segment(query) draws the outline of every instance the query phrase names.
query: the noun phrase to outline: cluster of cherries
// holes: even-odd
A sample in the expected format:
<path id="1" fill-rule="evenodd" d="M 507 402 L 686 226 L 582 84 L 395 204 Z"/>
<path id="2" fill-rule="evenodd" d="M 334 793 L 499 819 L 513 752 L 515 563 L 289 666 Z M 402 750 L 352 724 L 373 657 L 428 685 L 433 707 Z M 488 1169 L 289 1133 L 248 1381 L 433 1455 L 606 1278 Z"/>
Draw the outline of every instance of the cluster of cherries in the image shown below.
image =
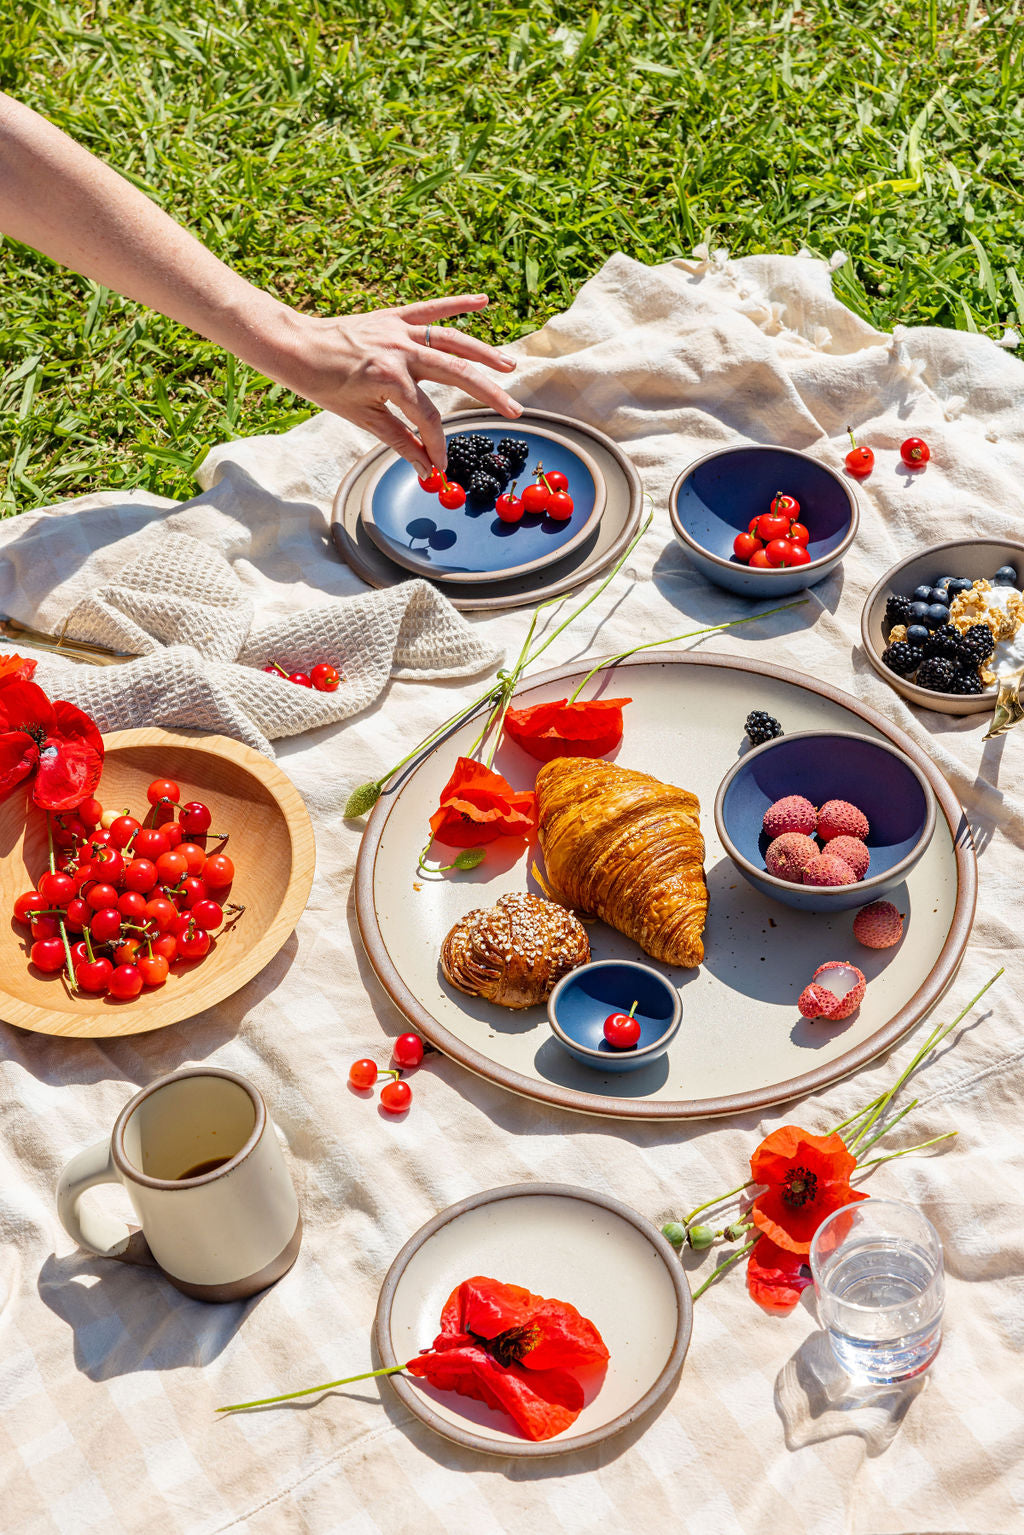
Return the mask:
<path id="1" fill-rule="evenodd" d="M 319 691 L 332 693 L 338 689 L 342 676 L 334 665 L 324 662 L 316 664 L 308 675 L 300 671 L 290 672 L 276 661 L 272 661 L 263 668 L 264 672 L 282 676 L 294 684 L 312 688 Z"/>
<path id="2" fill-rule="evenodd" d="M 758 568 L 781 568 L 811 563 L 807 546 L 811 537 L 808 528 L 799 521 L 801 507 L 794 497 L 778 492 L 771 503 L 770 510 L 752 518 L 747 532 L 738 534 L 733 543 L 733 553 L 739 562 Z"/>
<path id="3" fill-rule="evenodd" d="M 846 454 L 845 463 L 848 472 L 856 478 L 862 479 L 870 476 L 875 464 L 875 456 L 871 448 L 857 445 L 853 432 L 848 428 L 852 446 L 851 451 Z M 923 469 L 930 458 L 930 449 L 924 440 L 918 437 L 910 437 L 901 444 L 900 452 L 903 463 L 910 469 Z"/>
<path id="4" fill-rule="evenodd" d="M 199 962 L 210 950 L 214 934 L 225 927 L 224 897 L 235 875 L 232 859 L 221 851 L 208 854 L 204 846 L 212 821 L 210 809 L 200 801 L 181 802 L 180 788 L 172 779 L 156 779 L 148 786 L 148 826 L 127 812 L 105 812 L 97 798 L 85 799 L 73 813 L 50 819 L 51 867 L 14 904 L 14 918 L 31 929 L 30 964 L 44 974 L 64 973 L 69 989 L 125 1001 L 165 984 L 173 961 Z M 232 907 L 234 922 L 243 908 Z"/>
<path id="5" fill-rule="evenodd" d="M 567 521 L 573 516 L 574 502 L 568 491 L 568 477 L 560 471 L 545 472 L 541 463 L 535 469 L 535 482 L 526 486 L 521 495 L 516 495 L 516 481 L 496 499 L 495 510 L 501 521 L 512 524 L 520 522 L 526 514 L 545 515 L 559 522 Z M 458 509 L 466 503 L 467 495 L 462 486 L 448 479 L 443 471 L 432 466 L 430 475 L 418 479 L 419 486 L 429 493 L 436 493 L 440 504 L 448 510 Z"/>
<path id="6" fill-rule="evenodd" d="M 408 1083 L 402 1079 L 401 1070 L 415 1069 L 421 1064 L 425 1050 L 423 1040 L 413 1032 L 398 1036 L 393 1047 L 393 1055 L 399 1069 L 381 1070 L 371 1058 L 362 1058 L 352 1063 L 348 1076 L 351 1086 L 361 1092 L 373 1089 L 382 1075 L 389 1079 L 380 1094 L 380 1105 L 386 1112 L 397 1115 L 407 1111 L 412 1102 L 412 1092 Z"/>

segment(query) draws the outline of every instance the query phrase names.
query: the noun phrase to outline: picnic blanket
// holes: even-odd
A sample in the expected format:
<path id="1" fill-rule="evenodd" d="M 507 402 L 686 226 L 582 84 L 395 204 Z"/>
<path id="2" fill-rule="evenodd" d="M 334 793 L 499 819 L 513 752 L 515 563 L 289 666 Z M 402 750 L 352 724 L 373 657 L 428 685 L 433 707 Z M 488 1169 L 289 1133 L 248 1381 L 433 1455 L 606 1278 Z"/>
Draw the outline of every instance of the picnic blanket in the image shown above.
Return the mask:
<path id="1" fill-rule="evenodd" d="M 77 573 L 119 540 L 198 540 L 220 562 L 230 613 L 215 645 L 133 608 L 132 622 L 155 641 L 140 666 L 156 668 L 184 647 L 197 692 L 274 746 L 314 817 L 319 863 L 309 906 L 275 963 L 228 1002 L 175 1028 L 113 1041 L 58 1040 L 0 1026 L 0 1525 L 19 1535 L 162 1529 L 168 1535 L 342 1535 L 681 1529 L 692 1535 L 1012 1535 L 1024 1526 L 1024 1415 L 1020 1403 L 1024 1169 L 1020 859 L 1024 843 L 1024 732 L 982 743 L 986 719 L 914 712 L 869 669 L 857 644 L 860 606 L 879 573 L 901 556 L 946 536 L 1016 534 L 1024 472 L 1024 364 L 990 338 L 924 327 L 880 334 L 833 297 L 830 264 L 807 257 L 696 255 L 652 269 L 615 254 L 563 314 L 516 345 L 518 398 L 596 424 L 629 452 L 653 501 L 656 521 L 614 583 L 547 655 L 553 664 L 733 617 L 736 601 L 701 580 L 670 537 L 666 494 L 680 467 L 720 443 L 776 442 L 840 464 L 850 422 L 877 451 L 880 465 L 861 491 L 862 535 L 839 571 L 812 591 L 799 628 L 779 618 L 713 639 L 713 649 L 779 662 L 851 691 L 898 723 L 930 752 L 967 808 L 980 857 L 981 897 L 969 952 L 939 1016 L 951 1016 L 1002 963 L 1008 972 L 918 1082 L 919 1105 L 901 1143 L 959 1130 L 939 1153 L 896 1160 L 875 1172 L 871 1191 L 917 1203 L 939 1227 L 948 1266 L 947 1337 L 934 1371 L 913 1387 L 855 1402 L 827 1361 L 810 1294 L 788 1319 L 760 1313 L 735 1273 L 698 1302 L 689 1357 L 675 1394 L 655 1417 L 601 1447 L 530 1466 L 457 1449 L 408 1416 L 385 1382 L 368 1382 L 323 1401 L 217 1420 L 213 1408 L 370 1368 L 369 1333 L 381 1280 L 401 1244 L 436 1211 L 481 1188 L 546 1179 L 612 1192 L 659 1224 L 740 1181 L 758 1138 L 787 1120 L 821 1131 L 886 1086 L 914 1050 L 914 1035 L 884 1060 L 808 1102 L 721 1122 L 645 1125 L 565 1115 L 510 1095 L 437 1056 L 415 1078 L 413 1112 L 391 1123 L 345 1089 L 349 1061 L 377 1053 L 406 1026 L 370 972 L 355 929 L 351 885 L 361 829 L 340 816 L 351 787 L 376 776 L 481 688 L 466 672 L 521 644 L 528 611 L 463 622 L 432 608 L 459 659 L 423 670 L 376 656 L 374 693 L 352 714 L 298 734 L 270 730 L 258 704 L 240 705 L 232 676 L 255 624 L 287 631 L 312 605 L 366 602 L 366 588 L 332 553 L 326 520 L 338 481 L 371 441 L 343 420 L 318 415 L 284 436 L 223 443 L 201 467 L 202 493 L 181 506 L 144 494 L 100 493 L 0 525 L 0 603 L 25 621 L 51 624 L 84 599 L 96 624 L 125 602 L 83 591 Z M 53 1191 L 63 1163 L 108 1132 L 124 1100 L 158 1074 L 201 1061 L 240 1070 L 262 1089 L 285 1142 L 301 1199 L 306 1238 L 295 1270 L 249 1304 L 205 1308 L 157 1278 L 76 1252 L 55 1219 Z M 919 477 L 895 468 L 900 440 L 920 433 L 934 455 Z M 88 699 L 96 674 L 63 668 L 67 696 Z M 466 401 L 436 390 L 446 410 Z"/>

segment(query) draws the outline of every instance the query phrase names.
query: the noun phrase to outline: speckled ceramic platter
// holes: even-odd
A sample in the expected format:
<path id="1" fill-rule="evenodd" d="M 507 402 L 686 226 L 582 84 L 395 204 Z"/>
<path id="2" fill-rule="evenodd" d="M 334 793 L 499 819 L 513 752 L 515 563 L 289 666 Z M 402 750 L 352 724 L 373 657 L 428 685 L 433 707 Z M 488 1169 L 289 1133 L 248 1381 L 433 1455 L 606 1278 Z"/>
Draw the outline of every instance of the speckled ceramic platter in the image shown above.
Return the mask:
<path id="1" fill-rule="evenodd" d="M 618 445 L 597 429 L 558 414 L 528 409 L 513 425 L 485 410 L 470 410 L 445 416 L 445 432 L 493 430 L 499 422 L 502 434 L 539 430 L 547 431 L 591 460 L 605 488 L 604 510 L 596 525 L 577 546 L 552 563 L 519 575 L 491 581 L 457 582 L 428 577 L 458 608 L 465 611 L 502 611 L 573 591 L 621 556 L 639 528 L 644 493 L 636 469 Z M 362 516 L 364 497 L 372 481 L 392 455 L 383 447 L 371 451 L 351 469 L 339 486 L 332 513 L 332 535 L 339 554 L 360 577 L 373 587 L 384 588 L 419 575 L 402 567 L 374 543 Z"/>
<path id="2" fill-rule="evenodd" d="M 526 1441 L 503 1412 L 401 1375 L 388 1378 L 406 1407 L 435 1431 L 463 1447 L 532 1461 L 589 1447 L 624 1431 L 652 1410 L 672 1391 L 683 1364 L 692 1328 L 692 1303 L 679 1258 L 650 1222 L 614 1198 L 565 1185 L 538 1183 L 516 1185 L 479 1193 L 443 1211 L 415 1234 L 397 1256 L 382 1286 L 375 1322 L 375 1344 L 383 1366 L 401 1364 L 434 1341 L 443 1304 L 458 1284 L 479 1274 L 522 1286 L 541 1296 L 569 1302 L 596 1325 L 609 1351 L 608 1366 L 578 1374 L 586 1396 L 584 1408 L 572 1427 L 548 1441 Z"/>
<path id="3" fill-rule="evenodd" d="M 453 923 L 474 907 L 489 906 L 503 893 L 528 888 L 541 893 L 530 869 L 540 850 L 509 841 L 492 844 L 485 861 L 471 872 L 444 875 L 415 872 L 427 822 L 458 754 L 470 745 L 479 727 L 472 721 L 435 749 L 376 805 L 362 841 L 356 877 L 357 916 L 365 947 L 377 976 L 400 1011 L 428 1040 L 468 1069 L 510 1090 L 559 1107 L 617 1117 L 678 1119 L 756 1110 L 823 1087 L 860 1067 L 899 1040 L 939 999 L 957 970 L 973 921 L 978 875 L 970 828 L 951 789 L 928 756 L 883 717 L 850 696 L 798 673 L 731 656 L 677 653 L 652 659 L 635 658 L 598 678 L 606 696 L 630 696 L 623 739 L 613 760 L 689 789 L 699 795 L 710 903 L 703 964 L 695 971 L 658 966 L 680 989 L 684 1019 L 666 1057 L 626 1076 L 604 1075 L 572 1060 L 550 1035 L 543 1006 L 516 1013 L 459 992 L 444 980 L 437 961 L 442 940 Z M 756 892 L 731 863 L 717 840 L 712 809 L 719 782 L 745 745 L 744 718 L 754 708 L 765 708 L 790 730 L 848 729 L 893 742 L 924 772 L 938 800 L 937 827 L 926 855 L 890 898 L 908 915 L 901 944 L 887 951 L 864 950 L 851 936 L 853 914 L 800 913 Z M 795 999 L 819 964 L 831 959 L 852 959 L 870 983 L 860 1011 L 839 1025 L 802 1020 Z M 590 667 L 586 661 L 569 671 L 550 673 L 519 693 L 520 705 L 566 696 Z M 596 921 L 589 928 L 593 957 L 649 960 L 627 938 Z M 495 764 L 516 788 L 532 785 L 537 764 L 511 742 L 504 742 Z"/>
<path id="4" fill-rule="evenodd" d="M 386 454 L 366 486 L 360 516 L 372 541 L 392 560 L 419 575 L 456 584 L 485 583 L 528 575 L 552 565 L 586 542 L 599 523 L 605 504 L 604 477 L 594 460 L 580 445 L 570 446 L 559 431 L 516 425 L 511 434 L 525 441 L 529 450 L 526 468 L 518 477 L 518 490 L 532 482 L 536 466 L 566 475 L 574 505 L 572 517 L 562 522 L 539 514 L 524 515 L 518 523 L 502 522 L 493 506 L 475 506 L 471 498 L 460 508 L 445 510 L 436 495 L 423 490 L 411 465 L 393 453 Z M 481 433 L 491 439 L 494 451 L 509 428 L 505 422 Z"/>

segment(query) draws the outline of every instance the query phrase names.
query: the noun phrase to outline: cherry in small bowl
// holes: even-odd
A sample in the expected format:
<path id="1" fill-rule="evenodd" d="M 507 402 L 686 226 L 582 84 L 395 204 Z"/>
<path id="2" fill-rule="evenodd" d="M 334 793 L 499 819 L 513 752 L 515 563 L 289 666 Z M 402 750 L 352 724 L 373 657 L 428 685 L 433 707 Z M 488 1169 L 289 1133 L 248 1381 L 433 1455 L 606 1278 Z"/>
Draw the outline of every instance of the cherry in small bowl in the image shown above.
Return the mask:
<path id="1" fill-rule="evenodd" d="M 557 984 L 548 1002 L 548 1017 L 554 1039 L 578 1061 L 599 1071 L 618 1073 L 640 1069 L 665 1054 L 682 1021 L 682 1003 L 678 992 L 666 977 L 649 966 L 630 961 L 593 961 L 571 972 Z M 639 1025 L 639 1036 L 635 1043 L 624 1047 L 610 1043 L 604 1030 L 609 1016 L 631 1014 Z"/>

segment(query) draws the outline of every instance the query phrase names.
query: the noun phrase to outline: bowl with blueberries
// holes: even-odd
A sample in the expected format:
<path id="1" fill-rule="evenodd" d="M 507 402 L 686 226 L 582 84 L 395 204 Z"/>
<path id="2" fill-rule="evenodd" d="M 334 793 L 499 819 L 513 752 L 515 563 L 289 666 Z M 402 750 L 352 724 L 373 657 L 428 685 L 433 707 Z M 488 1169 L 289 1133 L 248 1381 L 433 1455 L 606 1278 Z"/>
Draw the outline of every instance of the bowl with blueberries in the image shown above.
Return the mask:
<path id="1" fill-rule="evenodd" d="M 883 576 L 865 601 L 861 620 L 862 644 L 874 671 L 911 703 L 943 713 L 962 715 L 993 710 L 997 698 L 998 681 L 1024 665 L 1024 543 L 1010 540 L 980 540 L 938 544 L 899 563 Z"/>

